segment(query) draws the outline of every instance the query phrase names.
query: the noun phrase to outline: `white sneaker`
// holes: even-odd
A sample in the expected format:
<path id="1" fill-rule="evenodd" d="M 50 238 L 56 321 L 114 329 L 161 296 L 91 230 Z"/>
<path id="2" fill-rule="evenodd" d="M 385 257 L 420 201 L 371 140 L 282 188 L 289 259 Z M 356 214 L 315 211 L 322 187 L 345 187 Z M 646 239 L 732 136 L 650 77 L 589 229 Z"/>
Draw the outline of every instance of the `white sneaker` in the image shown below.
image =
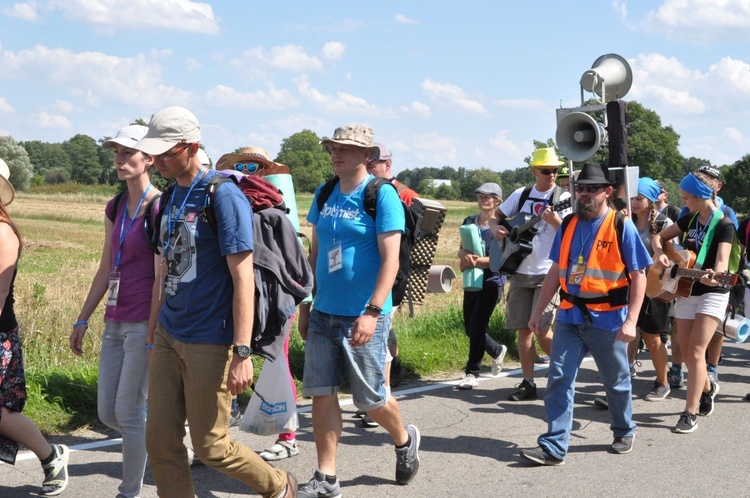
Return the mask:
<path id="1" fill-rule="evenodd" d="M 504 358 L 507 352 L 507 346 L 503 345 L 501 352 L 497 358 L 492 359 L 492 368 L 491 373 L 493 377 L 497 377 L 502 371 Z"/>
<path id="2" fill-rule="evenodd" d="M 457 385 L 458 389 L 464 390 L 468 390 L 472 389 L 478 385 L 478 378 L 471 374 L 467 374 L 463 380 Z"/>

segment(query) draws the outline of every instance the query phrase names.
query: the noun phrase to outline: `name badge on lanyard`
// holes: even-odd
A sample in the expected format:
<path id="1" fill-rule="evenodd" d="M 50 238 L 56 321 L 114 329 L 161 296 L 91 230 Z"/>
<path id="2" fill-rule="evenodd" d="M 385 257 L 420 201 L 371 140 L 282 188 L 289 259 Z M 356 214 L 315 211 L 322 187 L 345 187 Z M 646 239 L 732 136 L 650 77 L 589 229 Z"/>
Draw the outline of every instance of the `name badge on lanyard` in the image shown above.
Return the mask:
<path id="1" fill-rule="evenodd" d="M 585 270 L 585 266 L 583 263 L 583 256 L 579 255 L 578 262 L 571 267 L 571 271 L 569 277 L 569 284 L 577 285 L 581 285 Z"/>
<path id="2" fill-rule="evenodd" d="M 330 245 L 329 244 L 327 253 L 328 255 L 328 272 L 332 273 L 342 268 L 342 247 L 340 243 L 334 243 Z"/>
<path id="3" fill-rule="evenodd" d="M 119 271 L 115 271 L 110 273 L 109 282 L 107 303 L 105 304 L 108 306 L 117 306 L 117 302 L 119 294 L 120 282 L 121 275 Z"/>

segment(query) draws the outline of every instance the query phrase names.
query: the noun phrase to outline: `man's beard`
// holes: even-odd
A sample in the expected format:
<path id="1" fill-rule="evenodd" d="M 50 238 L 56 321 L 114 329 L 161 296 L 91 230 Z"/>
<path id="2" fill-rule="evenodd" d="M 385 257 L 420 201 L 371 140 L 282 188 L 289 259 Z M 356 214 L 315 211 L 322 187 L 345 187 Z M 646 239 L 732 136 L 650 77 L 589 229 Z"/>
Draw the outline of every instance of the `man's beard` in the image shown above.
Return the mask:
<path id="1" fill-rule="evenodd" d="M 583 203 L 583 199 L 579 200 L 576 204 L 576 214 L 580 219 L 587 220 L 591 220 L 598 217 L 600 209 L 603 204 L 606 200 L 598 200 L 595 198 L 589 198 L 587 202 Z"/>

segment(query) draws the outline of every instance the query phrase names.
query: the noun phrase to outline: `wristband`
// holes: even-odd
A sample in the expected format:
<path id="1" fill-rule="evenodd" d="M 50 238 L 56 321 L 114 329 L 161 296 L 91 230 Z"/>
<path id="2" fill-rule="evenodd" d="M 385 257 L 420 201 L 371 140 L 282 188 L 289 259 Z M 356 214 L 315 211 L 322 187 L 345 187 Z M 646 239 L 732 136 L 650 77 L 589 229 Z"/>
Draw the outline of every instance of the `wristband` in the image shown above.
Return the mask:
<path id="1" fill-rule="evenodd" d="M 75 322 L 73 326 L 73 328 L 75 328 L 81 325 L 82 325 L 86 328 L 84 329 L 88 329 L 88 321 L 86 320 L 80 320 L 76 322 Z"/>
<path id="2" fill-rule="evenodd" d="M 151 350 L 155 347 L 153 346 L 155 345 L 151 344 L 146 343 L 145 345 L 145 349 L 150 350 Z"/>
<path id="3" fill-rule="evenodd" d="M 382 308 L 375 305 L 371 303 L 368 303 L 365 308 L 365 310 L 370 311 L 372 311 L 379 315 L 383 312 Z"/>

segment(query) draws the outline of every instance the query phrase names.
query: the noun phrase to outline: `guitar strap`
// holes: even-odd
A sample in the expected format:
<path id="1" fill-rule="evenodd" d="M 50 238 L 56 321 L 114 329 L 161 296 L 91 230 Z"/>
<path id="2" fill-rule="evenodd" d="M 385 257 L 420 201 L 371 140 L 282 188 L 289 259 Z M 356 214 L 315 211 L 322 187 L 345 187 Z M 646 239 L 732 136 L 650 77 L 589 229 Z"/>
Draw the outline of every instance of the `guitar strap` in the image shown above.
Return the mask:
<path id="1" fill-rule="evenodd" d="M 719 222 L 724 216 L 723 212 L 719 209 L 716 209 L 711 219 L 705 236 L 695 263 L 694 266 L 695 269 L 702 269 L 706 256 L 714 235 L 715 228 Z M 697 211 L 691 219 L 691 226 L 697 215 Z M 718 212 L 718 216 L 716 216 Z"/>

